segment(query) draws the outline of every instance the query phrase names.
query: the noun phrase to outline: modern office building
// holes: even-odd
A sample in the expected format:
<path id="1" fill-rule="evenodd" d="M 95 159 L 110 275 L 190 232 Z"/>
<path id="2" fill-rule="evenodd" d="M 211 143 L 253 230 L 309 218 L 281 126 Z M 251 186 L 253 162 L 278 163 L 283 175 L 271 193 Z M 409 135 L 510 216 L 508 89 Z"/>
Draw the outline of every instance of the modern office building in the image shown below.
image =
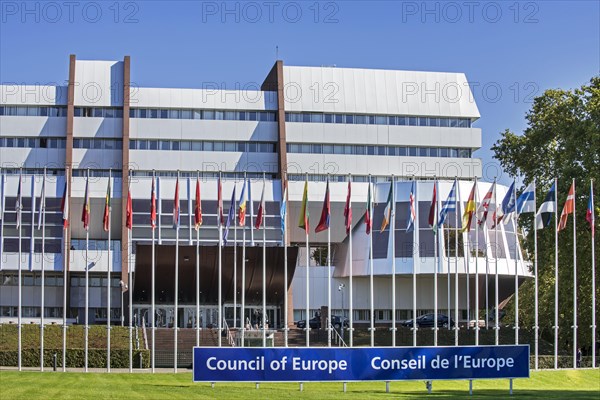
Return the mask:
<path id="1" fill-rule="evenodd" d="M 530 276 L 527 261 L 516 244 L 514 225 L 500 224 L 497 230 L 479 229 L 478 252 L 465 244 L 475 240 L 475 230 L 459 237 L 458 255 L 454 252 L 455 214 L 448 215 L 449 227 L 441 231 L 440 259 L 434 259 L 433 233 L 427 222 L 434 177 L 440 180 L 438 198 L 445 200 L 455 177 L 459 180 L 460 213 L 472 187 L 472 179 L 482 175 L 482 162 L 472 155 L 481 145 L 481 130 L 473 126 L 480 116 L 464 74 L 321 67 L 294 67 L 277 60 L 259 89 L 243 90 L 145 88 L 134 86 L 129 56 L 122 61 L 89 61 L 70 56 L 66 86 L 5 84 L 0 87 L 0 160 L 2 183 L 0 309 L 3 321 L 16 319 L 18 299 L 17 275 L 21 268 L 23 317 L 40 317 L 41 269 L 45 269 L 45 317 L 62 318 L 63 288 L 66 284 L 69 322 L 80 323 L 84 320 L 85 272 L 88 267 L 90 323 L 105 323 L 108 316 L 118 324 L 127 295 L 120 287 L 132 290 L 135 323 L 149 322 L 152 265 L 150 211 L 152 176 L 156 176 L 159 221 L 155 232 L 157 325 L 172 326 L 176 311 L 180 327 L 215 326 L 218 313 L 218 279 L 217 177 L 222 174 L 225 215 L 235 187 L 238 200 L 246 176 L 250 179 L 252 201 L 245 228 L 232 224 L 222 255 L 222 292 L 225 317 L 230 325 L 240 326 L 242 313 L 249 321 L 262 306 L 262 288 L 266 285 L 268 318 L 272 326 L 282 328 L 284 298 L 289 299 L 289 322 L 306 318 L 306 267 L 309 271 L 309 309 L 313 312 L 327 304 L 329 270 L 321 253 L 327 242 L 328 232 L 315 233 L 329 176 L 331 201 L 331 287 L 333 312 L 348 314 L 350 273 L 353 277 L 353 317 L 357 324 L 370 322 L 370 274 L 374 275 L 374 307 L 376 324 L 391 323 L 392 245 L 396 256 L 396 307 L 398 320 L 412 316 L 412 273 L 417 275 L 417 314 L 432 310 L 434 270 L 438 272 L 440 311 L 454 306 L 454 276 L 458 268 L 459 306 L 463 320 L 474 306 L 475 272 L 479 273 L 481 309 L 485 303 L 486 271 L 490 300 L 493 296 L 495 270 L 499 273 L 500 300 L 507 298 L 514 290 L 514 273 L 522 280 Z M 396 183 L 396 243 L 392 243 L 389 229 L 379 232 L 392 175 Z M 370 248 L 363 218 L 370 178 L 374 188 L 373 272 L 369 262 Z M 297 226 L 305 182 L 308 178 L 308 207 L 310 215 L 310 267 L 306 265 L 305 232 Z M 178 255 L 178 308 L 175 312 L 175 230 L 173 226 L 173 203 L 177 178 L 181 203 Z M 416 179 L 419 243 L 406 230 L 411 180 Z M 348 178 L 352 177 L 353 247 L 351 254 L 343 216 Z M 288 181 L 287 263 L 286 267 L 280 209 L 285 177 Z M 108 179 L 112 181 L 111 244 L 102 222 Z M 197 233 L 194 224 L 195 186 L 200 178 L 203 222 Z M 84 231 L 81 215 L 88 174 L 91 217 L 89 232 Z M 44 169 L 47 173 L 45 229 L 37 227 Z M 252 229 L 263 187 L 266 206 L 265 230 Z M 67 179 L 70 217 L 68 229 L 63 229 L 61 200 Z M 130 232 L 125 225 L 127 193 L 131 193 L 134 223 Z M 196 293 L 196 239 L 200 244 L 200 293 Z M 17 228 L 16 201 L 21 187 L 21 225 Z M 477 185 L 478 199 L 482 199 L 491 184 L 482 182 Z M 263 239 L 266 245 L 266 284 L 262 281 Z M 503 199 L 507 188 L 498 186 L 497 202 Z M 196 316 L 196 296 L 200 296 L 201 316 Z M 110 317 L 107 312 L 108 286 L 111 298 Z M 246 309 L 241 313 L 242 292 Z"/>

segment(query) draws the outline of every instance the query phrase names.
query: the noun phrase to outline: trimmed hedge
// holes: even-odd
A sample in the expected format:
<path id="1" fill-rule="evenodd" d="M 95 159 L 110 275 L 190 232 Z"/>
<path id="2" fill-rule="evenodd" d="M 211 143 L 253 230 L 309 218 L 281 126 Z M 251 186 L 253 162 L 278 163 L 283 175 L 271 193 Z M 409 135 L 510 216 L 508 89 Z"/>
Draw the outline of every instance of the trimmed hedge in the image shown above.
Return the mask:
<path id="1" fill-rule="evenodd" d="M 554 369 L 554 355 L 540 355 L 538 359 L 538 363 L 539 369 Z M 562 356 L 558 355 L 558 368 L 573 368 L 573 356 Z M 592 367 L 592 356 L 583 356 L 581 366 L 583 368 L 588 368 Z M 530 368 L 533 369 L 535 368 L 535 356 L 530 356 Z M 597 365 L 600 361 L 600 358 L 597 358 Z"/>
<path id="2" fill-rule="evenodd" d="M 66 366 L 69 368 L 83 368 L 85 361 L 85 353 L 84 349 L 68 349 L 66 355 Z M 88 349 L 88 368 L 106 368 L 106 349 Z M 129 368 L 129 351 L 121 349 L 113 349 L 111 352 L 111 368 Z M 38 367 L 40 364 L 40 354 L 39 350 L 33 349 L 22 349 L 22 367 Z M 150 368 L 150 350 L 133 350 L 133 368 L 140 368 L 140 357 L 141 359 L 141 368 Z M 18 362 L 18 351 L 14 350 L 0 350 L 0 366 L 17 366 Z M 57 367 L 62 367 L 62 349 L 44 349 L 44 367 L 53 367 L 53 355 L 57 354 Z"/>

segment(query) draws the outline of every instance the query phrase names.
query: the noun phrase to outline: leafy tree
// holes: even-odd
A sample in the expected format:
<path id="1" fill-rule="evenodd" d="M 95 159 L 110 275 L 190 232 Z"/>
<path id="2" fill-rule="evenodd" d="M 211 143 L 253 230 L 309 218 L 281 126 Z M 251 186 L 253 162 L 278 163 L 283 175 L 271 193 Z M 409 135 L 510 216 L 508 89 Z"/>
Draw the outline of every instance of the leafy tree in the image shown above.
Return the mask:
<path id="1" fill-rule="evenodd" d="M 598 200 L 600 180 L 600 76 L 594 76 L 589 83 L 576 90 L 551 89 L 535 99 L 532 108 L 526 115 L 527 127 L 521 135 L 506 130 L 492 148 L 501 165 L 510 175 L 523 177 L 523 187 L 536 179 L 537 187 L 537 206 L 539 207 L 554 178 L 558 178 L 558 211 L 559 217 L 573 178 L 576 182 L 577 254 L 578 345 L 585 349 L 591 346 L 591 238 L 589 225 L 585 219 L 590 189 L 590 180 L 594 178 Z M 572 216 L 570 216 L 567 228 L 559 233 L 559 254 L 558 259 L 559 281 L 559 348 L 567 351 L 572 343 L 573 307 L 573 243 Z M 540 332 L 545 339 L 553 341 L 554 311 L 554 231 L 552 222 L 551 227 L 538 231 L 539 320 Z M 530 280 L 521 286 L 519 303 L 520 309 L 520 326 L 528 328 L 534 326 L 534 281 Z M 526 233 L 524 247 L 532 261 L 534 249 L 532 229 L 533 214 L 524 214 L 518 218 L 520 227 Z M 596 298 L 600 300 L 599 269 L 597 264 L 596 273 Z M 511 302 L 505 321 L 510 321 L 514 314 L 514 303 Z M 596 249 L 600 248 L 600 242 L 596 233 Z M 595 210 L 597 216 L 600 209 L 596 200 Z"/>

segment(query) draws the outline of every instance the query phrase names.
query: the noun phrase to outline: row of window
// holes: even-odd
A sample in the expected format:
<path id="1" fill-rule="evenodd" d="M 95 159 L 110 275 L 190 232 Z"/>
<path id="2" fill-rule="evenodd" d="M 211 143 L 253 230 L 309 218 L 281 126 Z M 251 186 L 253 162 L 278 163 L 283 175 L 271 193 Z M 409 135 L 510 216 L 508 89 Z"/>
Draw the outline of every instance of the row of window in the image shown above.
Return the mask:
<path id="1" fill-rule="evenodd" d="M 0 106 L 0 116 L 33 116 L 56 117 L 67 117 L 67 106 Z"/>
<path id="2" fill-rule="evenodd" d="M 369 309 L 353 309 L 352 312 L 354 322 L 361 322 L 370 321 L 371 313 Z M 391 322 L 392 318 L 392 309 L 375 309 L 374 312 L 375 321 L 382 322 Z M 396 309 L 396 321 L 404 320 L 412 318 L 413 313 L 413 309 Z M 294 320 L 303 320 L 306 311 L 302 309 L 294 309 Z M 349 309 L 333 309 L 332 312 L 335 315 L 342 315 L 347 318 L 349 318 Z M 422 309 L 417 309 L 417 316 L 433 313 L 434 310 Z M 462 319 L 467 319 L 467 310 L 463 309 L 459 310 Z M 311 318 L 321 311 L 317 309 L 310 309 Z M 439 313 L 445 315 L 445 310 L 439 310 Z M 451 317 L 454 318 L 454 310 L 453 308 Z"/>
<path id="3" fill-rule="evenodd" d="M 226 120 L 251 121 L 272 122 L 276 121 L 276 113 L 273 111 L 236 111 L 214 110 L 169 109 L 160 109 L 132 108 L 130 111 L 130 118 L 137 118 L 170 119 L 184 119 L 207 120 Z"/>
<path id="4" fill-rule="evenodd" d="M 304 113 L 286 112 L 285 117 L 287 122 L 322 123 L 351 124 L 382 125 L 417 126 L 446 127 L 450 127 L 467 128 L 471 127 L 471 119 L 467 118 L 450 118 L 411 116 L 367 115 L 343 114 Z"/>
<path id="5" fill-rule="evenodd" d="M 0 286 L 18 286 L 18 273 L 4 273 L 0 275 Z M 41 274 L 37 273 L 35 275 L 29 274 L 22 274 L 22 286 L 41 286 Z M 45 274 L 44 281 L 45 286 L 56 286 L 63 287 L 63 275 L 57 275 Z"/>
<path id="6" fill-rule="evenodd" d="M 74 117 L 87 117 L 110 118 L 123 118 L 123 112 L 122 108 L 111 108 L 103 107 L 105 108 L 93 107 L 74 107 Z"/>
<path id="7" fill-rule="evenodd" d="M 25 318 L 40 318 L 40 307 L 30 306 L 23 306 L 21 314 Z M 44 318 L 61 318 L 63 315 L 63 307 L 45 307 L 44 314 Z M 18 306 L 0 306 L 0 315 L 4 317 L 18 317 Z"/>
<path id="8" fill-rule="evenodd" d="M 237 152 L 250 152 L 271 153 L 275 152 L 276 144 L 269 142 L 255 142 L 215 141 L 183 141 L 161 140 L 138 140 L 130 140 L 130 149 L 135 150 L 163 150 L 186 151 L 214 151 Z"/>
<path id="9" fill-rule="evenodd" d="M 122 139 L 109 139 L 101 138 L 103 139 L 93 138 L 91 139 L 88 138 L 84 139 L 73 139 L 73 147 L 76 148 L 86 149 L 109 150 L 122 150 Z"/>
<path id="10" fill-rule="evenodd" d="M 325 154 L 370 155 L 390 156 L 433 157 L 471 158 L 472 149 L 458 148 L 434 147 L 418 147 L 396 146 L 380 145 L 376 146 L 366 145 L 350 145 L 318 144 L 299 144 L 287 143 L 287 153 Z"/>
<path id="11" fill-rule="evenodd" d="M 66 139 L 57 137 L 0 137 L 0 147 L 11 148 L 41 148 L 62 149 L 66 148 Z"/>

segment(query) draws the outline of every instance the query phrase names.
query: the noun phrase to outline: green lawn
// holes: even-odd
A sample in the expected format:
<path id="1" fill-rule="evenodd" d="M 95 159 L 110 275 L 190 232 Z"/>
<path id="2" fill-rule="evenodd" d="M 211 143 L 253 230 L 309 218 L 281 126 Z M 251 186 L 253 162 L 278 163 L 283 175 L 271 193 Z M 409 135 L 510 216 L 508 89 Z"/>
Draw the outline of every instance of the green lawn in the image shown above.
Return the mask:
<path id="1" fill-rule="evenodd" d="M 17 399 L 144 399 L 247 399 L 251 398 L 268 399 L 296 398 L 315 399 L 326 399 L 351 398 L 355 399 L 376 398 L 423 398 L 427 393 L 423 382 L 391 382 L 391 393 L 385 393 L 385 382 L 348 383 L 348 393 L 342 393 L 342 383 L 308 383 L 304 385 L 304 392 L 300 392 L 298 383 L 263 383 L 257 391 L 253 383 L 217 383 L 214 389 L 207 383 L 193 383 L 191 373 L 173 374 L 145 374 L 101 373 L 19 372 L 2 370 L 0 374 L 0 400 Z M 600 399 L 600 370 L 591 370 L 567 370 L 531 372 L 531 379 L 519 379 L 514 381 L 514 397 L 530 399 Z M 474 381 L 474 398 L 508 398 L 508 380 Z M 441 381 L 433 383 L 433 395 L 438 398 L 456 398 L 468 395 L 468 381 Z"/>

